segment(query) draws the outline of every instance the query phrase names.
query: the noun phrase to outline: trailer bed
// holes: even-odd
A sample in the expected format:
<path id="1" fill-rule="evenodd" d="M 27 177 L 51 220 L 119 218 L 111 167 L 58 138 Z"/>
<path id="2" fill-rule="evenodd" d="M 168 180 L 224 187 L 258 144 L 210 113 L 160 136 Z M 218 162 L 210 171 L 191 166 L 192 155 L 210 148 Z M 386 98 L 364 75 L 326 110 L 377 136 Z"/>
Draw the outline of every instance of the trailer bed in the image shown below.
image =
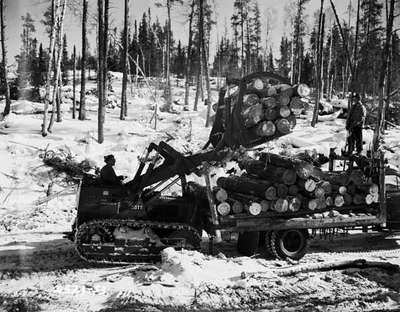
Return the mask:
<path id="1" fill-rule="evenodd" d="M 312 215 L 301 217 L 285 218 L 255 217 L 240 217 L 226 218 L 215 228 L 225 231 L 264 231 L 290 229 L 301 229 L 324 228 L 333 228 L 348 227 L 383 224 L 385 222 L 381 216 L 370 213 L 351 213 L 347 214 L 342 214 L 332 217 L 320 217 L 316 218 L 311 216 Z"/>

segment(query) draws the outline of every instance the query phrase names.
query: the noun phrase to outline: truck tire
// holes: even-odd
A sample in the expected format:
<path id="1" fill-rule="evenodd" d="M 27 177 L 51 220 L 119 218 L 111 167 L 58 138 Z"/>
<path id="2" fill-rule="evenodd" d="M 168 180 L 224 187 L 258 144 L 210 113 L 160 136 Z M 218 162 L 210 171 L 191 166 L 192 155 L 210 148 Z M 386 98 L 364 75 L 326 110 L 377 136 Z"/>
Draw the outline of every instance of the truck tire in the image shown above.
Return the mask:
<path id="1" fill-rule="evenodd" d="M 283 260 L 289 258 L 294 260 L 298 260 L 302 258 L 305 254 L 307 250 L 308 244 L 308 231 L 304 229 L 288 229 L 290 230 L 273 231 L 270 238 L 270 242 L 271 250 L 274 256 L 279 259 Z"/>
<path id="2" fill-rule="evenodd" d="M 257 253 L 259 244 L 260 234 L 260 233 L 256 231 L 257 232 L 243 232 L 239 233 L 237 243 L 237 249 L 239 253 L 245 256 L 251 256 Z"/>

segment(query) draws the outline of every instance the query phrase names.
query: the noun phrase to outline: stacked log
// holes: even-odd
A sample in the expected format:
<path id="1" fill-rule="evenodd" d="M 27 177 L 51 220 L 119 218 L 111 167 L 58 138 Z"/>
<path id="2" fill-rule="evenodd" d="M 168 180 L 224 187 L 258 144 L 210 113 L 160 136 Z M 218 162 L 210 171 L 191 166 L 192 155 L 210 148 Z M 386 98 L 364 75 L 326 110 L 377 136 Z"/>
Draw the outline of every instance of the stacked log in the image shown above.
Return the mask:
<path id="1" fill-rule="evenodd" d="M 379 186 L 369 182 L 360 170 L 354 170 L 350 173 L 346 172 L 324 172 L 311 164 L 301 160 L 269 153 L 264 153 L 258 160 L 250 158 L 244 158 L 238 161 L 239 166 L 248 172 L 239 176 L 234 175 L 218 178 L 217 183 L 219 189 L 216 194 L 221 206 L 217 211 L 222 215 L 226 215 L 228 210 L 225 202 L 230 205 L 229 213 L 235 214 L 246 213 L 256 216 L 268 211 L 274 211 L 281 214 L 302 211 L 315 211 L 327 209 L 334 209 L 342 207 L 342 209 L 362 207 L 379 202 Z"/>
<path id="2" fill-rule="evenodd" d="M 285 84 L 281 84 L 276 86 L 269 86 L 267 90 L 263 90 L 259 92 L 250 93 L 243 95 L 243 103 L 241 111 L 241 115 L 243 119 L 243 123 L 246 128 L 254 128 L 255 133 L 261 137 L 268 137 L 284 135 L 290 133 L 296 125 L 296 116 L 299 116 L 302 111 L 305 107 L 305 103 L 297 94 L 297 93 L 293 87 Z M 237 101 L 238 97 L 233 100 Z M 250 90 L 249 92 L 254 92 Z"/>

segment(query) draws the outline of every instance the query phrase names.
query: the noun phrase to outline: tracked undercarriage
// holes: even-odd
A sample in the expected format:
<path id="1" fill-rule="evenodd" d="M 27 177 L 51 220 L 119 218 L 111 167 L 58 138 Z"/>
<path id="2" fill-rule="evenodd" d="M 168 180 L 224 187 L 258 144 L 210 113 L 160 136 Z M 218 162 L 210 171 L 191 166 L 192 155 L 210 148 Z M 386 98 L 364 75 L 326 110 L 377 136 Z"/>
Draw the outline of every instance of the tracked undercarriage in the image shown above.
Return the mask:
<path id="1" fill-rule="evenodd" d="M 110 219 L 104 220 L 96 220 L 81 224 L 78 229 L 75 236 L 76 249 L 81 258 L 89 262 L 106 263 L 157 262 L 161 260 L 161 252 L 164 248 L 169 247 L 191 249 L 200 249 L 201 233 L 194 228 L 186 224 L 180 223 L 167 223 L 163 222 Z"/>

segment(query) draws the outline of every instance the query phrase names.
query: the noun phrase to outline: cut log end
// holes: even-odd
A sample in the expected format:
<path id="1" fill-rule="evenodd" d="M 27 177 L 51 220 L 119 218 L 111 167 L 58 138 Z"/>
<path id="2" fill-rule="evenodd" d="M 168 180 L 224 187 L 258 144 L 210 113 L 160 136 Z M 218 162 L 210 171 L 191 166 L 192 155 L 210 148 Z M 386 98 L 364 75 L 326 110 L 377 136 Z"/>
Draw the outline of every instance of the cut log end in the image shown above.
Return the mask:
<path id="1" fill-rule="evenodd" d="M 221 203 L 226 201 L 228 199 L 228 195 L 226 191 L 223 188 L 219 189 L 216 193 L 215 198 L 216 196 L 217 201 Z"/>
<path id="2" fill-rule="evenodd" d="M 262 210 L 262 208 L 261 204 L 254 202 L 249 205 L 248 210 L 251 215 L 256 216 L 260 214 Z"/>
<path id="3" fill-rule="evenodd" d="M 229 204 L 230 203 L 224 202 L 220 203 L 217 207 L 217 210 L 220 215 L 223 216 L 227 216 L 230 212 L 231 208 Z"/>
<path id="4" fill-rule="evenodd" d="M 232 205 L 232 211 L 234 214 L 238 214 L 242 213 L 244 208 L 242 203 L 238 201 L 234 201 L 234 203 Z"/>
<path id="5" fill-rule="evenodd" d="M 280 213 L 282 213 L 288 211 L 289 205 L 288 200 L 283 198 L 279 198 L 275 203 L 274 208 L 274 210 Z"/>

